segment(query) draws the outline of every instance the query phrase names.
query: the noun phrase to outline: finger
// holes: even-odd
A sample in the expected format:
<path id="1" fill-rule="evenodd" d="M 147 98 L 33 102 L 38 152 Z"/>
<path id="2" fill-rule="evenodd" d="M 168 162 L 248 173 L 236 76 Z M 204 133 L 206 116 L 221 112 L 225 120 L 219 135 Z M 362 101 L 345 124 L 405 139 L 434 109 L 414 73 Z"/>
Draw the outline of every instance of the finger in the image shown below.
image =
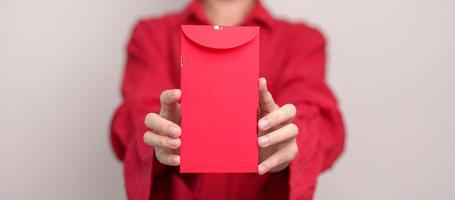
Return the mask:
<path id="1" fill-rule="evenodd" d="M 280 108 L 268 114 L 258 121 L 258 128 L 264 131 L 269 129 L 270 128 L 289 120 L 293 118 L 296 114 L 296 109 L 294 105 L 292 104 L 286 104 Z"/>
<path id="2" fill-rule="evenodd" d="M 269 133 L 258 138 L 258 143 L 261 147 L 265 147 L 289 140 L 297 136 L 298 132 L 298 128 L 295 124 L 291 123 L 288 124 L 280 128 Z"/>
<path id="3" fill-rule="evenodd" d="M 144 134 L 143 139 L 145 143 L 154 147 L 166 148 L 173 149 L 177 149 L 180 147 L 181 141 L 180 139 L 172 138 L 155 133 L 151 131 L 148 131 Z"/>
<path id="4" fill-rule="evenodd" d="M 165 90 L 161 93 L 160 98 L 161 105 L 161 109 L 160 113 L 173 113 L 178 111 L 178 102 L 180 99 L 182 94 L 180 89 L 168 89 L 170 90 Z"/>
<path id="5" fill-rule="evenodd" d="M 291 143 L 270 156 L 270 157 L 263 161 L 258 167 L 258 172 L 261 176 L 262 175 L 272 170 L 276 167 L 283 166 L 284 166 L 294 159 L 298 152 L 298 148 L 295 142 L 291 142 Z"/>
<path id="6" fill-rule="evenodd" d="M 176 138 L 180 137 L 181 132 L 181 128 L 176 124 L 162 117 L 155 113 L 150 113 L 146 115 L 145 121 L 145 125 L 149 128 L 156 131 L 158 133 L 164 135 L 170 136 Z"/>
<path id="7" fill-rule="evenodd" d="M 278 109 L 279 106 L 276 104 L 271 94 L 268 90 L 267 88 L 267 84 L 266 79 L 262 77 L 262 78 L 259 79 L 259 102 L 261 111 L 266 112 L 270 112 L 276 109 Z"/>
<path id="8" fill-rule="evenodd" d="M 171 166 L 176 166 L 180 165 L 180 156 L 173 153 L 169 151 L 161 150 L 158 151 L 157 150 L 155 154 L 158 161 L 163 164 Z"/>

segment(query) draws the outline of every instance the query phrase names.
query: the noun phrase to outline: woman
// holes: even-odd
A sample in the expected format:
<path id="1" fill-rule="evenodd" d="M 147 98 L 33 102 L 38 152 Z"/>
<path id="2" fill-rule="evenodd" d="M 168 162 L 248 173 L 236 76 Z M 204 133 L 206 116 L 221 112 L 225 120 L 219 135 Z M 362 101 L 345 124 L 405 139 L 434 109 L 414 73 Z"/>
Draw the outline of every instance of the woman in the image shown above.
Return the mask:
<path id="1" fill-rule="evenodd" d="M 296 24 L 273 18 L 257 0 L 195 0 L 181 12 L 140 21 L 133 30 L 132 36 L 127 48 L 128 56 L 122 88 L 123 102 L 116 112 L 112 124 L 112 142 L 114 150 L 119 159 L 123 161 L 126 187 L 129 199 L 294 199 L 312 199 L 318 174 L 331 166 L 343 150 L 344 142 L 344 127 L 335 99 L 325 82 L 325 40 L 319 31 L 302 23 Z M 180 28 L 182 24 L 255 25 L 261 27 L 260 56 L 260 89 L 260 119 L 257 124 L 260 131 L 258 135 L 259 155 L 258 174 L 179 174 L 178 167 L 180 160 L 179 153 L 181 128 L 179 127 L 180 115 L 178 102 L 181 96 L 179 88 Z"/>

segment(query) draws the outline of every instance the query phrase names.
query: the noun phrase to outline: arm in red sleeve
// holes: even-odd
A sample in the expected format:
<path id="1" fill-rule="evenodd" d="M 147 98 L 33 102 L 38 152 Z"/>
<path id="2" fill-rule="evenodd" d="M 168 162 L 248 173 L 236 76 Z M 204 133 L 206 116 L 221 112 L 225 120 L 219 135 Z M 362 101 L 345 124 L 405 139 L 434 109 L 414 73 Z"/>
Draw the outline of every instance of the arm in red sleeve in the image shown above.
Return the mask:
<path id="1" fill-rule="evenodd" d="M 295 159 L 290 163 L 290 199 L 303 199 L 307 200 L 312 199 L 318 175 L 323 171 L 331 166 L 343 150 L 344 144 L 345 131 L 341 115 L 338 109 L 336 99 L 327 85 L 325 78 L 325 64 L 326 60 L 325 49 L 325 40 L 319 31 L 306 26 L 302 25 L 296 27 L 295 36 L 291 45 L 289 57 L 287 63 L 283 68 L 277 87 L 275 98 L 280 105 L 287 103 L 293 103 L 297 108 L 297 115 L 294 121 L 300 129 L 297 141 L 299 148 L 299 152 Z"/>
<path id="2" fill-rule="evenodd" d="M 157 162 L 153 162 L 154 153 L 152 148 L 143 142 L 143 135 L 147 129 L 144 124 L 145 115 L 150 112 L 158 113 L 160 106 L 159 97 L 162 90 L 174 87 L 169 77 L 170 70 L 169 67 L 164 67 L 165 63 L 161 61 L 163 57 L 162 49 L 157 41 L 159 38 L 155 37 L 154 31 L 148 23 L 152 22 L 149 21 L 145 22 L 139 22 L 134 29 L 130 40 L 127 47 L 127 62 L 121 89 L 123 100 L 114 115 L 111 126 L 111 142 L 115 153 L 118 158 L 124 162 L 125 182 L 129 199 L 148 199 L 150 194 L 152 178 L 152 171 L 156 171 L 160 166 Z"/>

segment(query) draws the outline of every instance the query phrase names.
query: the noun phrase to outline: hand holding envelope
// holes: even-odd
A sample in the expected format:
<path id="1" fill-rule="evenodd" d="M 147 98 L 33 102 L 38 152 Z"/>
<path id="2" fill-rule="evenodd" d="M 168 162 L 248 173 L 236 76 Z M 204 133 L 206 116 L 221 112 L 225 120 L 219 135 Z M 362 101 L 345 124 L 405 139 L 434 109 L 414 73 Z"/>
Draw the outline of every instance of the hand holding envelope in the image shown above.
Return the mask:
<path id="1" fill-rule="evenodd" d="M 280 171 L 287 167 L 290 161 L 294 159 L 298 152 L 298 147 L 296 139 L 299 129 L 292 121 L 296 114 L 296 107 L 292 104 L 286 104 L 280 107 L 275 102 L 269 91 L 267 90 L 266 79 L 262 78 L 260 80 L 259 90 L 260 109 L 259 116 L 261 117 L 258 123 L 259 133 L 258 143 L 260 147 L 259 154 L 259 162 L 261 163 L 258 168 L 258 173 L 261 175 L 269 171 L 274 172 Z"/>
<path id="2" fill-rule="evenodd" d="M 261 118 L 258 123 L 259 130 L 259 135 L 258 142 L 260 147 L 259 154 L 259 159 L 261 163 L 258 168 L 258 173 L 263 174 L 270 171 L 275 172 L 282 170 L 293 160 L 298 151 L 296 140 L 298 129 L 296 125 L 291 122 L 296 113 L 295 107 L 290 104 L 279 107 L 274 101 L 270 93 L 268 92 L 265 79 L 261 77 L 259 86 L 260 114 Z M 178 89 L 164 90 L 161 95 L 161 110 L 159 114 L 154 113 L 150 113 L 146 116 L 145 125 L 151 129 L 144 134 L 144 142 L 154 148 L 157 159 L 163 164 L 171 166 L 176 166 L 180 165 L 180 153 L 179 155 L 181 129 L 179 125 L 180 121 L 180 106 L 178 102 L 181 96 L 181 91 Z"/>
<path id="3" fill-rule="evenodd" d="M 296 113 L 296 108 L 291 104 L 287 104 L 281 107 L 277 105 L 267 88 L 265 79 L 261 78 L 257 84 L 259 69 L 259 27 L 182 26 L 182 73 L 181 90 L 177 89 L 163 91 L 161 98 L 161 110 L 159 114 L 150 113 L 146 116 L 145 123 L 147 127 L 152 129 L 144 134 L 144 142 L 154 147 L 157 160 L 163 164 L 175 166 L 180 165 L 181 173 L 226 172 L 256 172 L 263 174 L 269 171 L 275 172 L 284 169 L 295 156 L 298 150 L 296 139 L 298 128 L 291 122 Z"/>

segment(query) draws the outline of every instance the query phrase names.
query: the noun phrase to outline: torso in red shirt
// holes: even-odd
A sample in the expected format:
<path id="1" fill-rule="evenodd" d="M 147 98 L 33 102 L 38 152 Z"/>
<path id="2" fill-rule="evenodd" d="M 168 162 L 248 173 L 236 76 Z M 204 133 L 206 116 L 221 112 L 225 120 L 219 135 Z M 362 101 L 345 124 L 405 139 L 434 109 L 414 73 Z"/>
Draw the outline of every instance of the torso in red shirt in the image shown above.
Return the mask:
<path id="1" fill-rule="evenodd" d="M 115 153 L 124 163 L 125 183 L 129 199 L 228 199 L 312 199 L 318 174 L 330 166 L 342 151 L 344 142 L 344 128 L 335 99 L 325 82 L 325 41 L 320 32 L 304 24 L 296 24 L 274 19 L 258 2 L 242 25 L 255 25 L 261 27 L 260 48 L 260 76 L 267 78 L 271 92 L 278 104 L 292 103 L 297 106 L 298 114 L 295 120 L 300 130 L 297 140 L 300 151 L 294 161 L 283 171 L 260 176 L 256 174 L 179 174 L 177 167 L 164 166 L 155 160 L 153 148 L 143 144 L 142 137 L 146 129 L 142 122 L 146 113 L 159 111 L 159 97 L 162 90 L 180 87 L 180 80 L 179 60 L 180 56 L 180 24 L 209 24 L 205 16 L 199 1 L 193 1 L 184 11 L 159 18 L 146 19 L 139 22 L 135 28 L 128 46 L 128 59 L 122 86 L 123 102 L 117 110 L 112 123 L 112 142 Z"/>

